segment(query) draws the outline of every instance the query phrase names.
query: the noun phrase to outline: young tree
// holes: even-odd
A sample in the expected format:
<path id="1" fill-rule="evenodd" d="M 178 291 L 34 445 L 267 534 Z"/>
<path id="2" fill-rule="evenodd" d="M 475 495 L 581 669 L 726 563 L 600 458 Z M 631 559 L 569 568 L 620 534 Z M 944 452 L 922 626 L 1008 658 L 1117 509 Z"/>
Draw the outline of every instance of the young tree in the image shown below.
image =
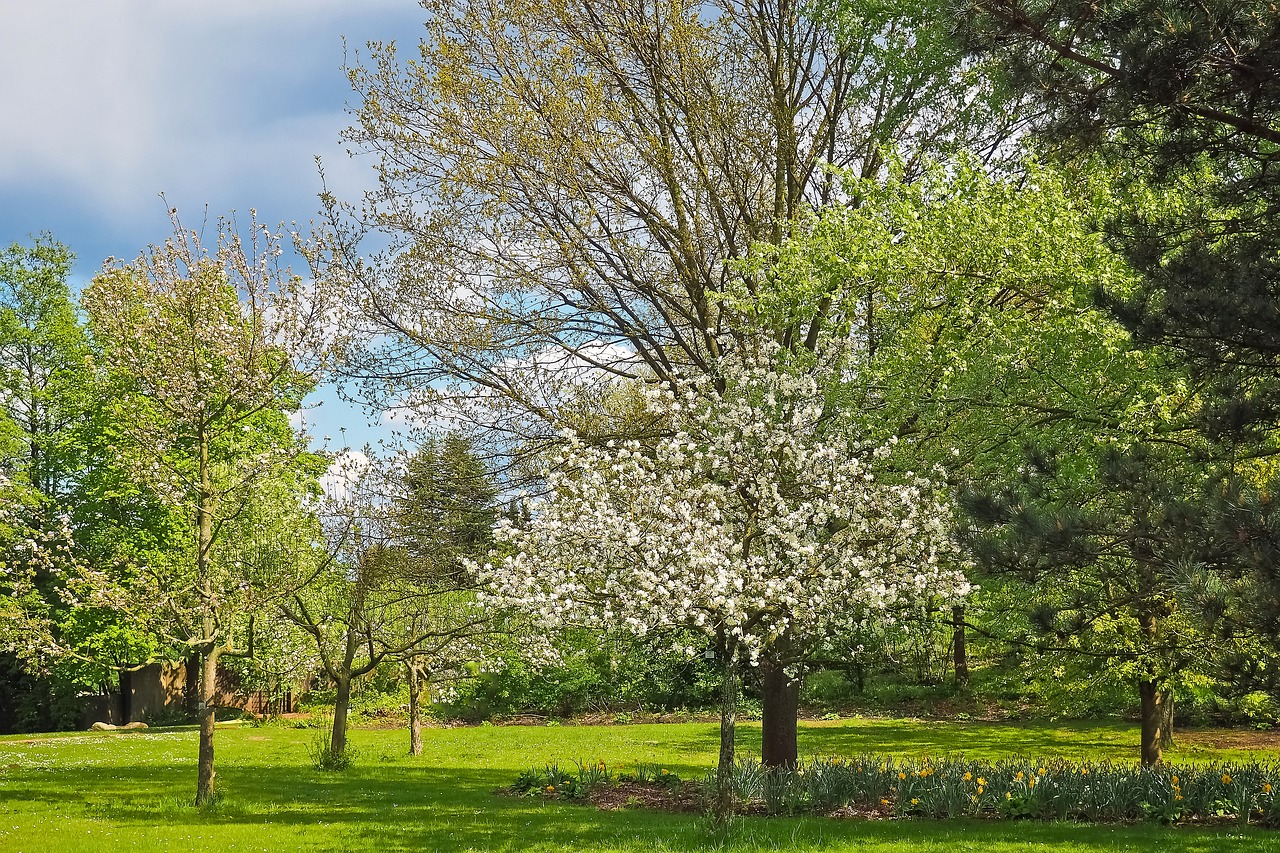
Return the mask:
<path id="1" fill-rule="evenodd" d="M 130 613 L 200 657 L 198 718 L 201 732 L 196 802 L 206 802 L 214 795 L 214 699 L 221 656 L 250 653 L 252 615 L 291 589 L 292 578 L 272 575 L 281 567 L 276 559 L 258 560 L 248 519 L 270 513 L 264 501 L 302 499 L 320 460 L 308 455 L 287 419 L 324 370 L 330 312 L 323 293 L 280 266 L 278 240 L 255 222 L 247 242 L 227 223 L 219 224 L 216 246 L 206 249 L 196 233 L 183 229 L 174 214 L 174 236 L 131 263 L 109 265 L 84 292 L 83 305 L 103 362 L 104 380 L 113 384 L 128 417 L 120 419 L 124 439 L 117 449 L 141 484 L 183 517 L 189 544 L 180 559 L 163 559 L 137 567 L 124 580 L 96 570 L 84 579 L 102 601 Z"/>
<path id="2" fill-rule="evenodd" d="M 735 756 L 736 662 L 779 659 L 778 651 L 815 642 L 849 620 L 851 600 L 877 610 L 929 591 L 957 597 L 968 591 L 950 529 L 950 513 L 928 478 L 910 475 L 895 483 L 877 478 L 893 446 L 865 444 L 849 435 L 837 396 L 844 363 L 841 344 L 827 340 L 814 357 L 793 359 L 766 337 L 752 350 L 734 348 L 720 360 L 715 376 L 652 393 L 652 405 L 673 424 L 673 433 L 648 449 L 633 441 L 591 448 L 572 435 L 553 463 L 546 498 L 533 503 L 528 525 L 501 524 L 498 536 L 513 552 L 483 567 L 497 602 L 531 612 L 551 625 L 577 621 L 618 627 L 641 636 L 665 628 L 692 628 L 707 635 L 722 667 L 721 742 L 717 779 L 717 813 L 723 820 L 732 810 L 730 774 Z"/>
<path id="3" fill-rule="evenodd" d="M 421 694 L 434 680 L 441 689 L 470 663 L 482 660 L 499 616 L 477 604 L 472 575 L 464 570 L 463 559 L 483 555 L 492 543 L 496 492 L 489 474 L 466 438 L 453 434 L 429 441 L 400 465 L 372 462 L 349 479 L 342 495 L 330 495 L 325 513 L 331 555 L 308 586 L 295 592 L 280 607 L 285 616 L 313 639 L 322 670 L 337 690 L 329 751 L 338 760 L 344 753 L 353 681 L 389 661 L 404 663 L 410 688 L 410 750 L 415 755 L 421 752 Z"/>

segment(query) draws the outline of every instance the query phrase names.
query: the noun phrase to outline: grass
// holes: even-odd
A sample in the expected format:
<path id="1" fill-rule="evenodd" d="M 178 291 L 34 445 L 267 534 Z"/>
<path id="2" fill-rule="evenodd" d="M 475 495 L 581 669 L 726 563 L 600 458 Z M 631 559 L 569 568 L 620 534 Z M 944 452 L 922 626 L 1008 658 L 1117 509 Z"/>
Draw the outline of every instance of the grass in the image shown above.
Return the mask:
<path id="1" fill-rule="evenodd" d="M 307 751 L 315 732 L 280 728 L 221 727 L 217 736 L 220 802 L 201 810 L 189 805 L 194 793 L 196 731 L 187 728 L 129 733 L 0 738 L 0 850 L 21 853 L 49 851 L 293 851 L 562 851 L 866 851 L 870 853 L 963 851 L 1085 853 L 1108 851 L 1280 851 L 1280 833 L 1233 829 L 1167 829 L 1150 825 L 1117 826 L 989 821 L 866 821 L 805 818 L 738 820 L 727 835 L 717 835 L 702 818 L 640 811 L 602 812 L 575 804 L 494 796 L 493 790 L 511 783 L 520 771 L 545 762 L 606 759 L 615 769 L 649 761 L 695 779 L 715 763 L 716 726 L 702 723 L 671 725 L 458 728 L 426 731 L 424 756 L 409 758 L 404 730 L 353 731 L 351 740 L 361 751 L 361 762 L 343 774 L 313 770 Z M 1030 725 L 852 720 L 804 725 L 800 750 L 807 754 L 882 752 L 903 756 L 955 753 L 991 758 L 1015 754 L 1129 760 L 1135 754 L 1136 730 L 1121 724 Z M 1169 756 L 1178 761 L 1266 757 L 1256 749 L 1213 747 L 1228 738 L 1197 734 Z M 740 748 L 748 755 L 759 748 L 759 727 L 743 727 Z"/>

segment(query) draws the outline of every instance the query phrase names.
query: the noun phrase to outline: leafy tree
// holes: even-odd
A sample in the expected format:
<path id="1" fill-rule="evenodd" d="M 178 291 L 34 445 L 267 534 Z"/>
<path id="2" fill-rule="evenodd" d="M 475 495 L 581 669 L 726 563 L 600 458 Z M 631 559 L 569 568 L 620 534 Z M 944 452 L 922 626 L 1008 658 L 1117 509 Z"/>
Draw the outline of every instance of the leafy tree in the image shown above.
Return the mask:
<path id="1" fill-rule="evenodd" d="M 67 282 L 73 256 L 66 247 L 43 236 L 31 248 L 15 244 L 0 253 L 0 385 L 5 391 L 1 404 L 12 424 L 18 428 L 23 459 L 20 468 L 23 479 L 55 506 L 65 506 L 85 463 L 74 428 L 85 418 L 90 405 L 89 350 L 87 335 L 77 316 Z"/>
<path id="2" fill-rule="evenodd" d="M 1096 211 L 1110 201 L 1106 183 L 1085 173 L 1076 187 L 1068 187 L 1063 174 L 1035 166 L 1019 181 L 996 179 L 961 161 L 925 173 L 921 179 L 858 183 L 859 207 L 826 211 L 808 223 L 805 232 L 767 256 L 774 289 L 759 291 L 751 302 L 784 329 L 820 294 L 830 294 L 829 317 L 845 319 L 857 349 L 848 392 L 862 435 L 902 439 L 893 458 L 919 471 L 944 461 L 956 486 L 972 488 L 1000 504 L 971 502 L 968 509 L 985 523 L 1002 527 L 977 554 L 979 572 L 1012 572 L 1035 582 L 1021 602 L 1042 613 L 1050 642 L 1074 618 L 1089 632 L 1074 649 L 1107 660 L 1138 685 L 1148 721 L 1143 756 L 1153 761 L 1154 719 L 1162 692 L 1199 651 L 1191 618 L 1171 605 L 1188 562 L 1203 549 L 1205 536 L 1162 536 L 1162 526 L 1202 514 L 1204 440 L 1191 428 L 1213 383 L 1189 373 L 1170 351 L 1137 348 L 1126 329 L 1092 303 L 1091 291 L 1100 284 L 1119 294 L 1133 292 L 1139 279 L 1095 230 Z M 1023 447 L 1036 448 L 1042 464 L 1028 463 Z M 1000 483 L 1018 484 L 997 500 Z M 1021 481 L 1037 470 L 1035 490 Z"/>
<path id="3" fill-rule="evenodd" d="M 200 657 L 199 702 L 200 745 L 196 802 L 207 802 L 214 793 L 214 702 L 219 660 L 223 655 L 251 654 L 252 616 L 290 590 L 297 579 L 280 571 L 290 564 L 256 537 L 274 502 L 296 505 L 312 487 L 321 460 L 308 454 L 287 419 L 325 367 L 327 306 L 322 294 L 279 266 L 277 241 L 256 225 L 247 244 L 229 225 L 219 225 L 217 247 L 207 251 L 195 233 L 183 230 L 175 216 L 173 237 L 129 263 L 108 267 L 84 292 L 83 303 L 107 376 L 130 417 L 120 420 L 124 439 L 117 448 L 139 483 L 183 518 L 185 549 L 130 568 L 123 578 L 97 570 L 81 579 L 98 601 L 128 613 L 157 633 Z"/>
<path id="4" fill-rule="evenodd" d="M 1189 4 L 1155 0 L 1121 0 L 1102 4 L 1069 0 L 975 0 L 954 3 L 957 26 L 970 48 L 1007 66 L 1012 84 L 1044 104 L 1043 137 L 1069 156 L 1101 157 L 1132 198 L 1104 223 L 1109 236 L 1141 275 L 1141 286 L 1128 293 L 1103 292 L 1102 300 L 1145 346 L 1164 346 L 1181 353 L 1194 373 L 1214 378 L 1192 423 L 1215 445 L 1209 460 L 1217 473 L 1198 499 L 1215 507 L 1204 515 L 1205 529 L 1219 532 L 1198 560 L 1214 577 L 1199 573 L 1192 596 L 1221 629 L 1269 637 L 1265 603 L 1275 599 L 1274 581 L 1258 570 L 1258 558 L 1268 547 L 1265 497 L 1274 490 L 1273 458 L 1280 405 L 1280 345 L 1275 318 L 1280 310 L 1280 276 L 1274 220 L 1280 183 L 1273 166 L 1280 136 L 1280 15 L 1270 2 L 1218 0 Z M 1241 515 L 1247 506 L 1258 511 L 1251 521 Z M 1254 600 L 1258 608 L 1230 606 Z"/>

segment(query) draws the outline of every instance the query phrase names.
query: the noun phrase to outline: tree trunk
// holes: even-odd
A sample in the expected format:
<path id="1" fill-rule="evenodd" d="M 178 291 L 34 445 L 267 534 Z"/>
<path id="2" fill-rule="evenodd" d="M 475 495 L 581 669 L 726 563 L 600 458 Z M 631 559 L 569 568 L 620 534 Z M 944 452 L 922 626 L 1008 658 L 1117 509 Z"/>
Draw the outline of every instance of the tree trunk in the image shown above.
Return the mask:
<path id="1" fill-rule="evenodd" d="M 407 671 L 409 690 L 409 719 L 410 741 L 410 755 L 419 756 L 422 752 L 422 728 L 419 707 L 422 685 L 418 668 L 411 660 L 407 665 Z"/>
<path id="2" fill-rule="evenodd" d="M 221 651 L 215 646 L 204 654 L 201 661 L 199 697 L 197 712 L 199 727 L 198 773 L 196 805 L 202 805 L 213 800 L 215 790 L 214 753 L 215 713 L 214 703 L 216 696 L 218 659 Z"/>
<path id="3" fill-rule="evenodd" d="M 1139 682 L 1139 689 L 1141 704 L 1141 760 L 1143 767 L 1156 767 L 1162 762 L 1162 747 L 1166 737 L 1164 726 L 1166 721 L 1165 702 L 1169 695 L 1167 691 L 1161 690 L 1153 679 Z"/>
<path id="4" fill-rule="evenodd" d="M 132 680 L 130 671 L 122 670 L 118 675 L 119 703 L 119 724 L 123 725 L 131 722 L 132 704 Z"/>
<path id="5" fill-rule="evenodd" d="M 967 656 L 967 641 L 965 625 L 965 609 L 963 605 L 955 605 L 952 609 L 953 643 L 953 660 L 955 684 L 958 689 L 967 689 L 969 682 L 969 668 Z"/>
<path id="6" fill-rule="evenodd" d="M 773 768 L 796 767 L 798 760 L 797 725 L 800 679 L 789 679 L 784 666 L 772 661 L 762 661 L 760 665 L 762 692 L 762 765 Z"/>
<path id="7" fill-rule="evenodd" d="M 345 752 L 347 728 L 347 720 L 351 694 L 351 681 L 350 676 L 344 675 L 336 679 L 336 692 L 335 705 L 331 737 L 331 753 L 334 758 L 341 757 Z"/>
<path id="8" fill-rule="evenodd" d="M 1173 746 L 1174 700 L 1174 696 L 1172 690 L 1162 690 L 1160 694 L 1160 699 L 1159 703 L 1161 715 L 1160 728 L 1160 746 L 1162 750 Z"/>
<path id="9" fill-rule="evenodd" d="M 720 709 L 720 747 L 716 778 L 714 817 L 717 824 L 725 825 L 732 816 L 735 808 L 732 781 L 735 759 L 737 684 L 732 651 L 723 654 L 722 673 L 722 685 Z"/>

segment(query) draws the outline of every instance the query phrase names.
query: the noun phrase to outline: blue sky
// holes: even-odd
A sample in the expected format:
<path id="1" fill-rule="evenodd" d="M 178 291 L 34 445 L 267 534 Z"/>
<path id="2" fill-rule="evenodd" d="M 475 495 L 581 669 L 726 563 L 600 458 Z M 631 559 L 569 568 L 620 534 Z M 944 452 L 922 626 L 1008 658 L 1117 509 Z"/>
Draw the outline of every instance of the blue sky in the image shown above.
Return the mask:
<path id="1" fill-rule="evenodd" d="M 210 217 L 256 208 L 262 222 L 307 222 L 315 216 L 320 182 L 313 158 L 322 156 L 330 189 L 353 201 L 371 181 L 371 161 L 347 156 L 340 139 L 354 101 L 342 68 L 373 39 L 411 45 L 420 37 L 423 11 L 411 0 L 0 0 L 0 104 L 6 115 L 0 123 L 0 246 L 47 231 L 77 252 L 76 279 L 83 283 L 111 256 L 130 259 L 169 233 L 162 191 L 188 223 L 198 222 L 207 204 Z M 363 418 L 336 403 L 330 390 L 322 407 L 309 416 L 317 436 L 348 426 L 348 440 L 360 443 Z"/>

